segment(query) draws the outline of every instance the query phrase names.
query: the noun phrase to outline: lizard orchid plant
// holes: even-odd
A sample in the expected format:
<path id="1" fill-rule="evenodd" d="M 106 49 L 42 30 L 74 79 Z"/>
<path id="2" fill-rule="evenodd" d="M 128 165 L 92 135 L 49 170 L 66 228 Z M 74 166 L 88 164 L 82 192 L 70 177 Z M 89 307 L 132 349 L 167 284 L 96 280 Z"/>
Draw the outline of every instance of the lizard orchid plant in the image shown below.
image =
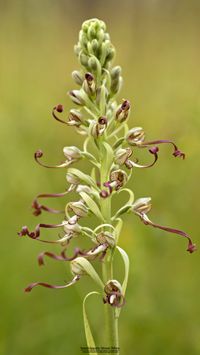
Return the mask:
<path id="1" fill-rule="evenodd" d="M 35 153 L 35 161 L 46 168 L 64 168 L 66 176 L 67 186 L 66 191 L 59 193 L 45 193 L 37 195 L 32 204 L 33 214 L 38 217 L 43 211 L 48 213 L 61 214 L 61 218 L 57 224 L 38 223 L 33 232 L 25 225 L 18 234 L 21 238 L 26 236 L 39 242 L 59 244 L 62 249 L 60 255 L 47 251 L 41 253 L 38 257 L 39 265 L 44 265 L 44 259 L 48 257 L 58 261 L 69 262 L 73 279 L 63 285 L 54 285 L 44 282 L 34 282 L 26 287 L 24 291 L 29 292 L 37 286 L 41 286 L 54 289 L 66 288 L 80 281 L 87 275 L 92 278 L 98 290 L 88 293 L 83 301 L 83 315 L 87 344 L 89 349 L 94 348 L 95 344 L 86 310 L 86 301 L 89 296 L 96 294 L 102 296 L 102 305 L 105 309 L 106 319 L 107 346 L 112 347 L 114 352 L 119 353 L 118 324 L 121 309 L 124 305 L 129 271 L 129 259 L 127 253 L 118 244 L 123 223 L 122 214 L 133 212 L 146 225 L 184 237 L 188 242 L 187 251 L 192 254 L 196 249 L 195 245 L 187 234 L 180 230 L 160 225 L 152 221 L 148 215 L 151 208 L 151 197 L 145 197 L 134 200 L 134 194 L 130 189 L 125 187 L 131 177 L 133 170 L 137 168 L 146 169 L 154 166 L 158 159 L 159 145 L 170 144 L 173 149 L 172 153 L 174 157 L 186 158 L 185 156 L 171 140 L 146 140 L 143 128 L 139 127 L 129 128 L 127 124 L 131 109 L 131 105 L 129 99 L 123 99 L 121 103 L 117 103 L 116 98 L 122 86 L 121 66 L 112 66 L 115 50 L 112 44 L 104 22 L 97 19 L 91 19 L 83 23 L 78 42 L 75 46 L 75 52 L 81 67 L 80 71 L 73 71 L 72 76 L 78 87 L 68 93 L 71 100 L 76 106 L 65 116 L 63 105 L 59 104 L 54 107 L 52 111 L 53 118 L 63 124 L 71 127 L 84 137 L 84 141 L 82 151 L 74 146 L 63 147 L 64 161 L 55 166 L 50 166 L 42 162 L 43 151 L 39 150 Z M 116 269 L 113 277 L 113 262 L 116 251 L 121 255 L 125 268 L 125 274 L 123 282 L 119 282 Z M 71 240 L 75 238 L 89 239 L 91 246 L 87 251 L 76 247 L 72 256 L 68 252 Z M 123 193 L 128 194 L 128 201 L 114 215 L 112 205 L 112 197 Z M 47 240 L 40 238 L 42 228 L 56 228 L 63 232 L 54 240 Z M 51 208 L 40 201 L 50 198 L 63 198 L 64 204 L 62 211 Z M 146 149 L 150 159 L 149 164 L 140 164 L 135 156 L 138 149 Z M 84 158 L 92 167 L 91 174 L 87 174 L 72 166 L 77 163 Z M 65 198 L 73 192 L 77 193 L 77 200 L 66 203 Z M 98 273 L 92 264 L 97 258 L 102 266 L 102 272 Z M 90 228 L 89 218 L 92 215 L 96 217 L 96 229 Z M 87 227 L 81 226 L 81 222 L 84 218 L 88 218 Z"/>

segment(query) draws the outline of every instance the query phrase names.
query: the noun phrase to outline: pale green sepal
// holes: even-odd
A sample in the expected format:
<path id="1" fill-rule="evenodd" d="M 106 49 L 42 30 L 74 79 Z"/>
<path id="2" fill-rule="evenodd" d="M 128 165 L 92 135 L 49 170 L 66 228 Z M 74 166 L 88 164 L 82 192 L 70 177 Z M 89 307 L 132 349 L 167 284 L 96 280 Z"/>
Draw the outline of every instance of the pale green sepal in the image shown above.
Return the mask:
<path id="1" fill-rule="evenodd" d="M 68 171 L 69 173 L 73 174 L 79 178 L 79 179 L 87 184 L 92 186 L 96 189 L 98 189 L 96 184 L 94 180 L 88 175 L 84 173 L 77 169 L 73 168 L 69 168 Z"/>
<path id="2" fill-rule="evenodd" d="M 81 192 L 79 193 L 80 195 L 83 199 L 93 214 L 97 216 L 100 220 L 104 221 L 104 218 L 98 206 L 94 200 L 86 193 L 85 192 Z"/>
<path id="3" fill-rule="evenodd" d="M 97 285 L 103 290 L 104 290 L 104 285 L 102 281 L 92 265 L 86 258 L 82 257 L 78 257 L 70 262 L 72 263 L 70 264 L 75 264 L 94 280 Z"/>

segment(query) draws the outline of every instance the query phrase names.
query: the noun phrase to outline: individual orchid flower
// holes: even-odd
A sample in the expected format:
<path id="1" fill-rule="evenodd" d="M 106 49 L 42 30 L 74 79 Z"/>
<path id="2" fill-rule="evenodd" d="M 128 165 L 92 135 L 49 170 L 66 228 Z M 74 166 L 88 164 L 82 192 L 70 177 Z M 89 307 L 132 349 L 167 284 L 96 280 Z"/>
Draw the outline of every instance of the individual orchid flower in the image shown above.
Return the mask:
<path id="1" fill-rule="evenodd" d="M 132 211 L 141 218 L 141 219 L 145 225 L 149 225 L 155 228 L 156 228 L 172 233 L 179 235 L 187 239 L 188 241 L 188 245 L 187 250 L 190 254 L 197 250 L 196 245 L 195 243 L 194 245 L 189 235 L 184 232 L 180 230 L 160 225 L 153 222 L 148 218 L 147 214 L 151 209 L 151 198 L 147 197 L 148 198 L 141 198 L 135 201 L 135 202 L 132 207 Z"/>

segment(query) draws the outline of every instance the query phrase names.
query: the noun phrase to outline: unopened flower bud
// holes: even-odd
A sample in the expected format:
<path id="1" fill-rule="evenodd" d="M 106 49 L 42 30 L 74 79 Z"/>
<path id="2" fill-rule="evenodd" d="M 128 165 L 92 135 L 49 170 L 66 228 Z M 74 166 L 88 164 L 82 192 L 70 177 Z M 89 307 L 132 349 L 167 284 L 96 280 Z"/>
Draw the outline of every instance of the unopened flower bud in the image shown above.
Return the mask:
<path id="1" fill-rule="evenodd" d="M 132 154 L 132 150 L 130 148 L 122 149 L 124 148 L 119 148 L 116 153 L 115 156 L 115 163 L 119 165 L 123 165 Z"/>
<path id="2" fill-rule="evenodd" d="M 94 76 L 90 73 L 89 72 L 85 74 L 85 79 L 83 83 L 83 87 L 85 92 L 90 96 L 90 95 L 94 95 L 94 94 L 96 90 L 96 86 L 94 80 Z"/>
<path id="3" fill-rule="evenodd" d="M 76 276 L 76 275 L 81 276 L 81 275 L 85 275 L 87 274 L 85 270 L 79 262 L 79 258 L 75 258 L 77 259 L 72 260 L 70 264 L 71 268 L 71 270 L 72 274 Z"/>
<path id="4" fill-rule="evenodd" d="M 104 124 L 94 123 L 91 129 L 91 133 L 94 138 L 97 138 L 103 134 L 106 128 L 106 125 Z"/>
<path id="5" fill-rule="evenodd" d="M 108 64 L 108 63 L 112 61 L 115 55 L 115 50 L 113 46 L 109 48 L 105 63 L 107 66 Z"/>
<path id="6" fill-rule="evenodd" d="M 90 195 L 92 192 L 92 190 L 89 186 L 85 185 L 78 185 L 76 189 L 77 193 L 84 192 Z"/>
<path id="7" fill-rule="evenodd" d="M 63 148 L 63 152 L 65 156 L 68 160 L 77 160 L 81 158 L 82 157 L 81 152 L 77 147 L 73 146 L 68 146 L 70 147 L 65 147 Z"/>
<path id="8" fill-rule="evenodd" d="M 121 67 L 120 66 L 116 66 L 112 68 L 111 72 L 111 76 L 112 80 L 116 80 L 121 74 Z"/>
<path id="9" fill-rule="evenodd" d="M 120 89 L 122 81 L 122 77 L 120 76 L 121 72 L 121 67 L 119 66 L 115 66 L 117 67 L 112 68 L 111 73 L 111 93 L 114 94 L 118 93 Z"/>
<path id="10" fill-rule="evenodd" d="M 70 113 L 68 119 L 68 125 L 75 126 L 80 126 L 82 122 L 82 117 L 81 113 L 78 110 L 72 109 L 71 108 Z"/>
<path id="11" fill-rule="evenodd" d="M 93 57 L 90 57 L 88 61 L 88 65 L 91 71 L 94 72 L 95 72 L 101 68 L 101 66 L 99 61 L 95 56 L 91 56 Z"/>
<path id="12" fill-rule="evenodd" d="M 113 292 L 114 290 L 114 292 L 118 292 L 122 293 L 122 287 L 120 283 L 116 280 L 109 280 L 106 284 L 104 290 L 106 294 L 109 294 Z"/>
<path id="13" fill-rule="evenodd" d="M 81 233 L 81 226 L 77 223 L 68 223 L 71 221 L 65 222 L 67 221 L 62 222 L 64 223 L 64 231 L 67 233 L 74 233 L 72 234 L 76 235 Z"/>
<path id="14" fill-rule="evenodd" d="M 139 145 L 144 141 L 145 137 L 145 133 L 143 129 L 144 128 L 139 127 L 135 127 L 128 131 L 128 132 L 126 136 L 126 140 L 128 144 L 133 145 Z"/>
<path id="15" fill-rule="evenodd" d="M 117 109 L 116 114 L 116 120 L 121 123 L 128 119 L 128 117 L 130 110 L 130 102 L 128 100 L 124 100 L 120 107 Z"/>
<path id="16" fill-rule="evenodd" d="M 79 217 L 85 217 L 87 215 L 88 211 L 88 209 L 85 204 L 81 201 L 76 201 L 78 202 L 72 202 L 67 205 L 67 209 L 73 211 L 74 214 Z"/>
<path id="17" fill-rule="evenodd" d="M 84 79 L 82 74 L 78 71 L 77 72 L 76 70 L 72 72 L 72 77 L 76 84 L 81 86 L 83 82 Z"/>
<path id="18" fill-rule="evenodd" d="M 67 182 L 68 182 L 73 185 L 78 185 L 80 183 L 80 179 L 75 175 L 69 172 L 66 173 L 66 178 Z"/>
<path id="19" fill-rule="evenodd" d="M 83 99 L 81 94 L 79 90 L 73 90 L 69 92 L 69 95 L 72 101 L 78 105 L 83 106 L 85 105 L 85 103 L 84 99 Z"/>
<path id="20" fill-rule="evenodd" d="M 91 47 L 94 55 L 97 56 L 98 56 L 99 48 L 99 44 L 97 40 L 98 39 L 93 39 L 91 43 Z"/>
<path id="21" fill-rule="evenodd" d="M 150 211 L 151 207 L 151 199 L 150 197 L 146 197 L 144 198 L 140 198 L 134 202 L 134 204 L 132 206 L 132 212 L 136 213 L 137 214 L 146 214 Z"/>
<path id="22" fill-rule="evenodd" d="M 88 56 L 82 53 L 81 53 L 79 57 L 80 62 L 82 66 L 87 68 L 88 66 L 88 58 L 89 60 Z"/>
<path id="23" fill-rule="evenodd" d="M 58 104 L 55 108 L 56 111 L 60 113 L 62 113 L 64 109 L 63 110 L 63 105 L 62 104 Z"/>
<path id="24" fill-rule="evenodd" d="M 92 25 L 88 27 L 87 35 L 90 41 L 94 39 L 96 37 L 96 33 L 95 24 L 90 24 Z"/>
<path id="25" fill-rule="evenodd" d="M 106 243 L 111 246 L 113 247 L 115 244 L 115 240 L 113 234 L 109 232 L 105 231 L 106 232 L 100 232 L 96 237 L 96 239 L 99 244 L 106 244 Z"/>

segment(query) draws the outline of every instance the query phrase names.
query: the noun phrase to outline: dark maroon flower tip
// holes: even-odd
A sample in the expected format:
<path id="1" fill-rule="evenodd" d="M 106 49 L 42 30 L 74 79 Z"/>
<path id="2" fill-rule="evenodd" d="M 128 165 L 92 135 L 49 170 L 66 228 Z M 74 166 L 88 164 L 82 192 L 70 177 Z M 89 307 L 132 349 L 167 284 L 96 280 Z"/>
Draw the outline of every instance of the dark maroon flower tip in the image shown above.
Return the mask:
<path id="1" fill-rule="evenodd" d="M 59 104 L 54 108 L 57 112 L 62 113 L 64 109 L 64 108 L 62 104 Z"/>
<path id="2" fill-rule="evenodd" d="M 124 111 L 126 111 L 130 109 L 130 101 L 126 100 L 124 100 L 121 106 L 121 109 Z"/>
<path id="3" fill-rule="evenodd" d="M 107 125 L 107 118 L 102 116 L 103 117 L 99 117 L 98 122 L 100 125 Z"/>
<path id="4" fill-rule="evenodd" d="M 88 71 L 85 75 L 85 79 L 89 82 L 92 82 L 94 80 L 94 76 L 90 73 Z"/>
<path id="5" fill-rule="evenodd" d="M 155 146 L 155 147 L 150 148 L 149 151 L 150 153 L 154 154 L 154 155 L 158 153 L 159 149 L 159 148 Z"/>
<path id="6" fill-rule="evenodd" d="M 41 151 L 40 149 L 36 151 L 34 155 L 35 159 L 40 158 L 44 155 L 43 154 L 42 149 Z"/>
<path id="7" fill-rule="evenodd" d="M 197 249 L 196 244 L 194 244 L 190 241 L 189 240 L 187 251 L 190 253 L 192 253 L 196 251 Z"/>
<path id="8" fill-rule="evenodd" d="M 21 237 L 22 236 L 25 236 L 29 234 L 29 231 L 27 226 L 23 226 L 20 232 L 16 233 Z"/>
<path id="9" fill-rule="evenodd" d="M 174 151 L 173 156 L 175 157 L 179 157 L 183 159 L 185 159 L 185 153 L 184 153 L 177 149 L 177 150 Z"/>
<path id="10" fill-rule="evenodd" d="M 110 195 L 109 194 L 106 190 L 102 190 L 99 194 L 100 194 L 100 197 L 105 198 L 106 198 Z"/>
<path id="11" fill-rule="evenodd" d="M 37 216 L 41 214 L 43 210 L 47 212 L 55 214 L 64 213 L 64 211 L 62 211 L 50 208 L 44 205 L 39 204 L 37 200 L 35 199 L 32 204 L 32 208 L 34 209 L 33 214 L 33 215 Z"/>

